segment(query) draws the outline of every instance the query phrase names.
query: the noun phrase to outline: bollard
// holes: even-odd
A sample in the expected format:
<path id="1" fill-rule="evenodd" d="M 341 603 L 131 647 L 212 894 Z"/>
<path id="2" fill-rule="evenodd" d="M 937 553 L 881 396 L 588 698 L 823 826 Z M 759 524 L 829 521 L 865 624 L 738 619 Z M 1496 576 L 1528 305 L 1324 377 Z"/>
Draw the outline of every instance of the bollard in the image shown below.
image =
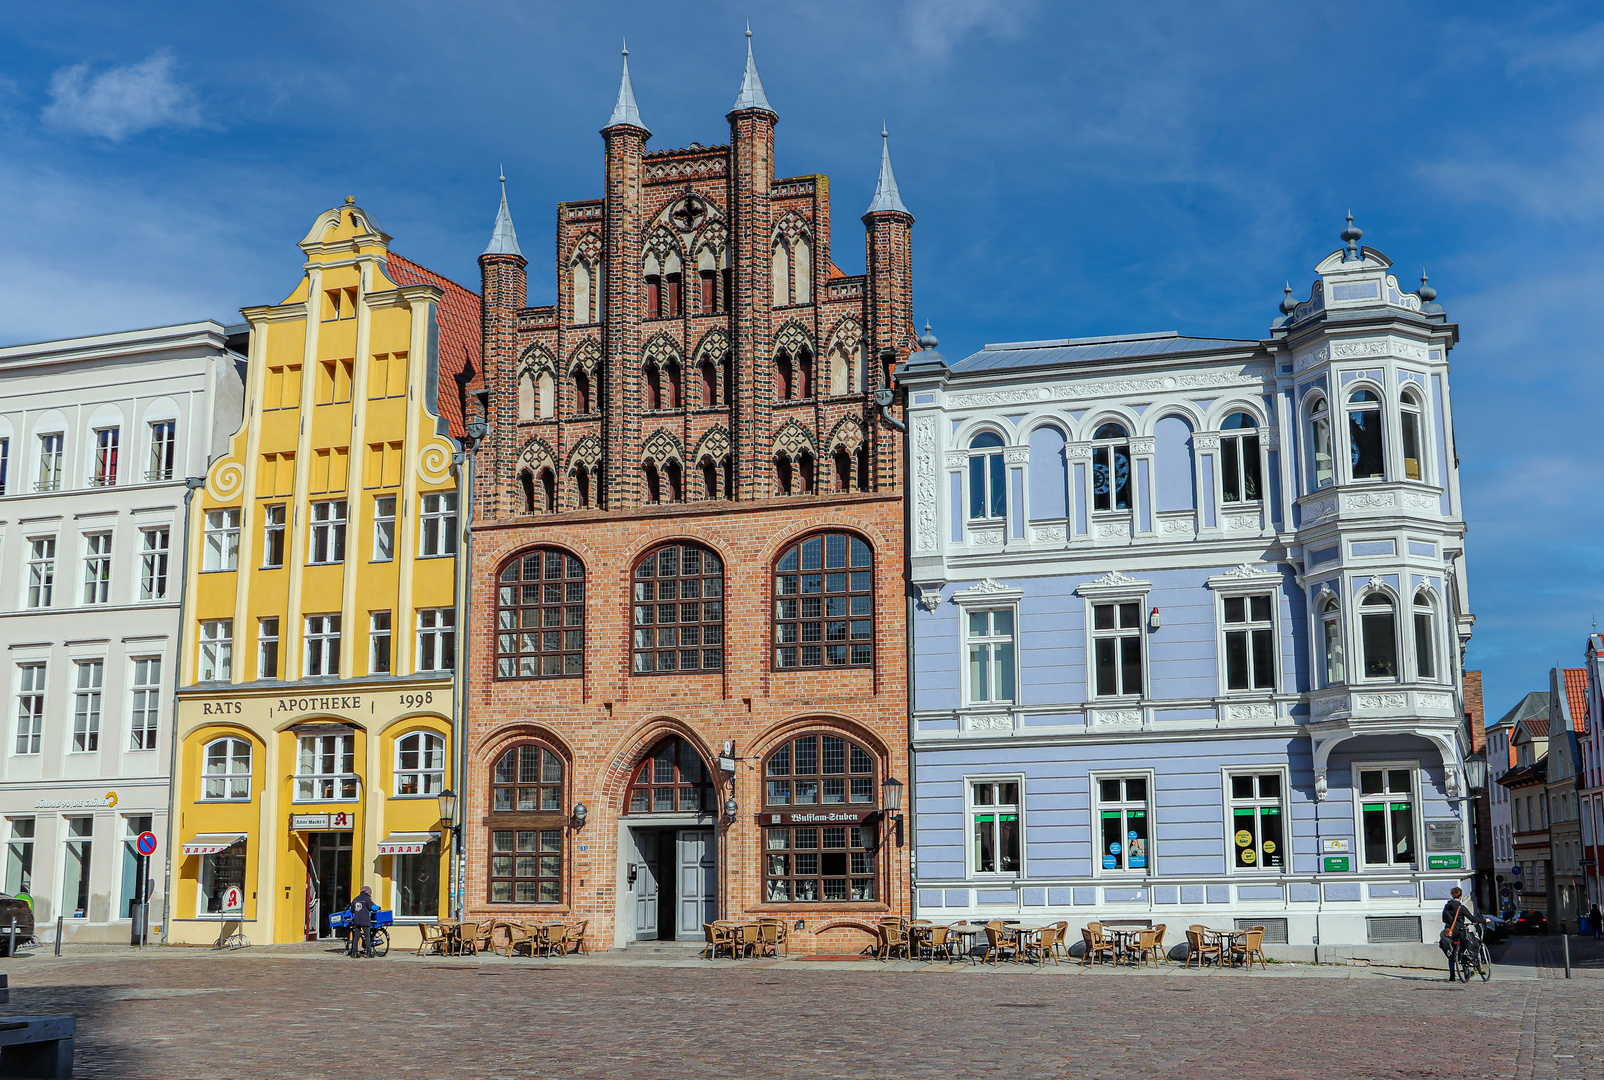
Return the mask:
<path id="1" fill-rule="evenodd" d="M 1564 977 L 1569 980 L 1572 976 L 1569 943 L 1569 938 L 1567 934 L 1562 936 L 1564 959 Z"/>
<path id="2" fill-rule="evenodd" d="M 17 942 L 16 940 L 17 928 L 17 923 L 14 915 L 10 921 L 8 931 L 8 946 L 7 955 L 11 957 L 16 957 Z"/>
<path id="3" fill-rule="evenodd" d="M 8 975 L 0 974 L 0 1004 L 9 1004 L 10 1000 L 9 993 Z"/>
<path id="4" fill-rule="evenodd" d="M 54 955 L 59 957 L 61 954 L 62 936 L 64 931 L 64 916 L 58 916 L 54 947 Z"/>

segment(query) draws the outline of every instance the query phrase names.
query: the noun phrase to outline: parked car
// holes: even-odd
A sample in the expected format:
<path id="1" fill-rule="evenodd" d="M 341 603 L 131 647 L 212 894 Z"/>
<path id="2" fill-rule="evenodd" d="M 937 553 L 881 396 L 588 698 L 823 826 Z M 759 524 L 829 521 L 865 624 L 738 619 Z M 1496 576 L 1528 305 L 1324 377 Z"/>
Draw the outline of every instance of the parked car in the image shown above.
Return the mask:
<path id="1" fill-rule="evenodd" d="M 11 947 L 10 926 L 14 918 L 17 926 L 15 941 L 19 946 L 32 941 L 34 933 L 34 914 L 30 903 L 25 899 L 0 893 L 0 956 L 9 956 Z"/>
<path id="2" fill-rule="evenodd" d="M 1485 928 L 1485 942 L 1490 945 L 1499 943 L 1509 936 L 1511 929 L 1511 920 L 1503 915 L 1494 915 L 1490 914 L 1483 917 Z"/>
<path id="3" fill-rule="evenodd" d="M 1549 931 L 1545 913 L 1533 910 L 1521 910 L 1517 914 L 1512 927 L 1514 933 L 1532 935 L 1546 935 Z"/>

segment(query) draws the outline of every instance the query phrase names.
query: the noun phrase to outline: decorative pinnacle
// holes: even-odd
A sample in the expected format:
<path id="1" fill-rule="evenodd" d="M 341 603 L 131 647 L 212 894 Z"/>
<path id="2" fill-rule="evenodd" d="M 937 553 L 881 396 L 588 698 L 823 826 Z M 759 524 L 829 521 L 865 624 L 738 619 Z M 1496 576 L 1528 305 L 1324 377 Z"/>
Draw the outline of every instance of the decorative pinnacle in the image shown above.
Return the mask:
<path id="1" fill-rule="evenodd" d="M 622 50 L 623 68 L 618 98 L 609 122 L 603 130 L 622 124 L 636 127 L 650 134 L 640 117 L 633 93 L 628 66 L 629 49 L 625 38 Z"/>
<path id="2" fill-rule="evenodd" d="M 1283 314 L 1290 315 L 1297 308 L 1297 302 L 1293 297 L 1289 281 L 1285 287 L 1285 295 L 1279 306 Z"/>
<path id="3" fill-rule="evenodd" d="M 747 40 L 747 58 L 741 86 L 737 98 L 731 108 L 730 113 L 746 110 L 762 110 L 778 117 L 768 102 L 759 76 L 757 71 L 753 54 L 752 32 L 748 21 L 745 33 Z"/>
<path id="4" fill-rule="evenodd" d="M 1428 277 L 1423 267 L 1420 280 L 1422 285 L 1416 292 L 1417 296 L 1425 303 L 1430 303 L 1434 302 L 1437 296 L 1437 291 L 1428 284 Z"/>
<path id="5" fill-rule="evenodd" d="M 1353 225 L 1353 217 L 1350 209 L 1347 214 L 1347 224 L 1339 236 L 1346 245 L 1346 258 L 1354 257 L 1357 253 L 1357 243 L 1363 235 L 1362 230 Z"/>
<path id="6" fill-rule="evenodd" d="M 347 195 L 344 200 L 346 205 L 355 205 L 356 200 L 354 195 Z"/>
<path id="7" fill-rule="evenodd" d="M 926 350 L 935 349 L 939 344 L 938 339 L 932 334 L 930 322 L 927 320 L 924 329 L 924 334 L 917 339 L 921 350 Z"/>

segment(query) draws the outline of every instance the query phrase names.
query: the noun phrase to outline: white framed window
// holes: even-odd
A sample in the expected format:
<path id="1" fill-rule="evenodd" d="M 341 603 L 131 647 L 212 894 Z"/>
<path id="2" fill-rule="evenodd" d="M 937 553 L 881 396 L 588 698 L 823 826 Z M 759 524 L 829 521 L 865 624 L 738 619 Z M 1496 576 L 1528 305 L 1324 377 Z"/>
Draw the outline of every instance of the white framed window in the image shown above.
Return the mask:
<path id="1" fill-rule="evenodd" d="M 1345 649 L 1340 604 L 1334 596 L 1328 596 L 1321 605 L 1320 624 L 1325 686 L 1340 685 L 1346 681 Z"/>
<path id="2" fill-rule="evenodd" d="M 145 529 L 141 531 L 140 582 L 140 600 L 145 601 L 166 599 L 167 591 L 170 548 L 170 529 L 166 527 Z"/>
<path id="3" fill-rule="evenodd" d="M 176 454 L 176 421 L 172 420 L 154 421 L 148 425 L 149 435 L 149 454 L 145 479 L 150 482 L 171 480 L 174 475 Z"/>
<path id="4" fill-rule="evenodd" d="M 160 712 L 161 674 L 162 664 L 160 656 L 131 658 L 130 731 L 129 750 L 134 751 L 156 750 L 157 746 L 157 730 Z"/>
<path id="5" fill-rule="evenodd" d="M 1284 773 L 1279 771 L 1228 772 L 1226 776 L 1228 817 L 1226 823 L 1230 847 L 1234 852 L 1230 865 L 1236 871 L 1285 871 L 1287 864 L 1287 813 L 1285 801 L 1286 781 Z"/>
<path id="6" fill-rule="evenodd" d="M 347 502 L 343 499 L 314 502 L 311 506 L 309 564 L 326 564 L 343 562 L 345 557 L 345 539 Z"/>
<path id="7" fill-rule="evenodd" d="M 1405 479 L 1419 481 L 1425 477 L 1423 450 L 1425 445 L 1422 436 L 1423 409 L 1418 395 L 1412 388 L 1400 392 L 1400 425 Z"/>
<path id="8" fill-rule="evenodd" d="M 395 792 L 396 796 L 434 796 L 444 789 L 445 765 L 445 739 L 437 733 L 426 731 L 416 731 L 403 736 L 396 742 Z"/>
<path id="9" fill-rule="evenodd" d="M 1428 592 L 1423 589 L 1416 592 L 1413 604 L 1413 635 L 1416 669 L 1419 680 L 1428 681 L 1437 679 L 1437 649 L 1435 625 L 1435 607 Z"/>
<path id="10" fill-rule="evenodd" d="M 301 735 L 298 745 L 296 801 L 349 801 L 357 798 L 358 778 L 354 771 L 354 734 Z"/>
<path id="11" fill-rule="evenodd" d="M 13 752 L 17 755 L 35 755 L 41 753 L 42 733 L 44 719 L 47 667 L 46 663 L 26 663 L 18 665 L 17 717 Z"/>
<path id="12" fill-rule="evenodd" d="M 1021 794 L 1024 783 L 1023 776 L 1002 777 L 965 777 L 968 826 L 968 862 L 970 875 L 993 875 L 1022 876 L 1024 867 L 1023 854 L 1024 837 Z"/>
<path id="13" fill-rule="evenodd" d="M 1348 414 L 1351 456 L 1350 461 L 1352 480 L 1386 479 L 1382 402 L 1380 396 L 1373 390 L 1361 387 L 1350 394 L 1348 400 Z"/>
<path id="14" fill-rule="evenodd" d="M 439 838 L 433 838 L 426 843 L 422 852 L 415 854 L 400 854 L 393 856 L 392 908 L 397 917 L 431 919 L 438 916 L 440 902 L 440 881 L 441 855 Z"/>
<path id="15" fill-rule="evenodd" d="M 302 672 L 303 676 L 338 675 L 340 666 L 341 616 L 337 614 L 307 615 L 305 622 L 305 658 Z"/>
<path id="16" fill-rule="evenodd" d="M 965 632 L 968 661 L 968 697 L 972 703 L 1013 703 L 1016 698 L 1016 612 L 1012 607 L 964 611 Z"/>
<path id="17" fill-rule="evenodd" d="M 9 438 L 0 438 L 0 495 L 5 495 L 7 488 L 9 457 Z"/>
<path id="18" fill-rule="evenodd" d="M 1095 697 L 1138 697 L 1142 695 L 1144 683 L 1144 656 L 1142 618 L 1143 600 L 1117 600 L 1092 604 L 1093 693 Z"/>
<path id="19" fill-rule="evenodd" d="M 1324 396 L 1318 395 L 1310 400 L 1308 407 L 1310 418 L 1311 491 L 1332 485 L 1335 479 L 1331 432 L 1331 421 L 1327 400 Z"/>
<path id="20" fill-rule="evenodd" d="M 1238 691 L 1275 690 L 1277 683 L 1277 651 L 1273 593 L 1249 593 L 1238 595 L 1222 595 L 1221 600 L 1223 631 L 1225 688 L 1227 692 Z"/>
<path id="21" fill-rule="evenodd" d="M 269 504 L 262 507 L 263 517 L 263 554 L 262 569 L 282 568 L 284 564 L 286 513 L 286 504 Z"/>
<path id="22" fill-rule="evenodd" d="M 1221 426 L 1220 456 L 1221 466 L 1221 500 L 1226 503 L 1259 502 L 1262 498 L 1259 436 L 1256 420 L 1247 412 L 1236 412 L 1227 417 Z"/>
<path id="23" fill-rule="evenodd" d="M 115 426 L 94 430 L 94 455 L 90 480 L 92 486 L 115 486 L 118 480 L 118 466 L 120 429 Z"/>
<path id="24" fill-rule="evenodd" d="M 370 646 L 369 667 L 370 673 L 387 673 L 391 671 L 392 663 L 392 613 L 386 610 L 370 612 L 370 622 L 369 639 Z"/>
<path id="25" fill-rule="evenodd" d="M 417 613 L 417 671 L 454 671 L 455 651 L 455 608 L 447 607 L 434 609 L 420 609 Z"/>
<path id="26" fill-rule="evenodd" d="M 207 511 L 205 515 L 203 567 L 204 572 L 237 570 L 240 518 L 240 510 L 235 508 Z"/>
<path id="27" fill-rule="evenodd" d="M 199 681 L 220 681 L 231 679 L 232 653 L 232 619 L 202 621 L 200 628 L 200 646 Z"/>
<path id="28" fill-rule="evenodd" d="M 5 872 L 3 891 L 10 896 L 16 896 L 22 893 L 32 893 L 32 884 L 34 841 L 36 833 L 36 822 L 34 817 L 16 817 L 7 819 L 7 842 Z"/>
<path id="29" fill-rule="evenodd" d="M 1414 866 L 1417 860 L 1416 763 L 1366 763 L 1353 765 L 1361 852 L 1365 866 Z"/>
<path id="30" fill-rule="evenodd" d="M 424 557 L 454 555 L 457 549 L 457 492 L 442 492 L 422 495 L 419 555 Z"/>
<path id="31" fill-rule="evenodd" d="M 248 801 L 251 797 L 252 763 L 252 747 L 250 742 L 242 738 L 224 737 L 209 742 L 203 749 L 203 787 L 201 797 L 203 801 Z"/>
<path id="32" fill-rule="evenodd" d="M 1399 675 L 1397 620 L 1395 606 L 1391 596 L 1381 591 L 1375 591 L 1364 597 L 1359 606 L 1361 643 L 1365 679 L 1397 680 Z"/>
<path id="33" fill-rule="evenodd" d="M 992 520 L 1005 518 L 1007 506 L 1007 473 L 1003 452 L 1004 441 L 996 432 L 984 431 L 971 438 L 969 449 L 969 520 Z"/>
<path id="34" fill-rule="evenodd" d="M 93 816 L 72 816 L 64 819 L 63 840 L 63 887 L 59 899 L 59 913 L 69 918 L 82 919 L 88 916 L 91 876 L 93 824 Z"/>
<path id="35" fill-rule="evenodd" d="M 46 608 L 52 606 L 56 550 L 56 537 L 36 537 L 29 540 L 29 559 L 26 592 L 26 607 L 31 609 Z"/>
<path id="36" fill-rule="evenodd" d="M 1146 876 L 1154 872 L 1154 854 L 1152 848 L 1152 805 L 1153 773 L 1147 770 L 1134 773 L 1094 773 L 1089 777 L 1094 804 L 1094 840 L 1098 846 L 1094 862 L 1094 873 L 1102 876 L 1127 874 Z"/>
<path id="37" fill-rule="evenodd" d="M 64 434 L 60 432 L 43 433 L 38 436 L 39 448 L 38 467 L 34 487 L 34 491 L 55 491 L 61 489 L 64 445 Z"/>
<path id="38" fill-rule="evenodd" d="M 280 621 L 278 616 L 258 618 L 258 645 L 256 678 L 261 679 L 278 679 L 280 675 Z"/>
<path id="39" fill-rule="evenodd" d="M 1100 425 L 1095 432 L 1092 453 L 1093 511 L 1129 511 L 1132 505 L 1132 470 L 1128 433 L 1122 424 L 1110 422 Z"/>
<path id="40" fill-rule="evenodd" d="M 84 581 L 82 601 L 85 605 L 108 603 L 111 565 L 112 532 L 98 532 L 85 534 Z"/>
<path id="41" fill-rule="evenodd" d="M 391 561 L 394 557 L 395 521 L 396 496 L 379 496 L 374 499 L 374 528 L 372 561 Z"/>
<path id="42" fill-rule="evenodd" d="M 104 662 L 98 659 L 74 662 L 76 671 L 74 700 L 72 752 L 82 753 L 98 751 L 101 716 Z"/>

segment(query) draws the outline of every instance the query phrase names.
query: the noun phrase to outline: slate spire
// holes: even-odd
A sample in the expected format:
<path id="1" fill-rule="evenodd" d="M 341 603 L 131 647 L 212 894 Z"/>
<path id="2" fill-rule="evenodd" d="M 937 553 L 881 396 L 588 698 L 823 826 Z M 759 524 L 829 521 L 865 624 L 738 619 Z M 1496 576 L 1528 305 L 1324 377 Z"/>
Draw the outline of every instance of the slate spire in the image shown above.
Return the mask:
<path id="1" fill-rule="evenodd" d="M 882 134 L 883 141 L 881 166 L 875 196 L 865 213 L 873 213 L 891 211 L 911 215 L 901 200 L 889 153 L 888 134 L 883 125 Z"/>
<path id="2" fill-rule="evenodd" d="M 768 103 L 761 81 L 756 68 L 752 48 L 752 33 L 748 22 L 746 33 L 748 51 L 744 75 L 740 91 L 730 111 L 735 112 L 754 109 L 768 112 L 777 118 L 777 114 Z"/>
<path id="3" fill-rule="evenodd" d="M 506 179 L 504 172 L 499 178 L 501 185 L 501 199 L 491 239 L 483 254 L 488 255 L 521 255 L 507 201 L 505 186 Z"/>
<path id="4" fill-rule="evenodd" d="M 650 133 L 640 117 L 633 92 L 628 65 L 627 40 L 622 50 L 623 68 L 620 88 L 615 108 L 605 130 L 614 126 L 629 125 Z"/>

